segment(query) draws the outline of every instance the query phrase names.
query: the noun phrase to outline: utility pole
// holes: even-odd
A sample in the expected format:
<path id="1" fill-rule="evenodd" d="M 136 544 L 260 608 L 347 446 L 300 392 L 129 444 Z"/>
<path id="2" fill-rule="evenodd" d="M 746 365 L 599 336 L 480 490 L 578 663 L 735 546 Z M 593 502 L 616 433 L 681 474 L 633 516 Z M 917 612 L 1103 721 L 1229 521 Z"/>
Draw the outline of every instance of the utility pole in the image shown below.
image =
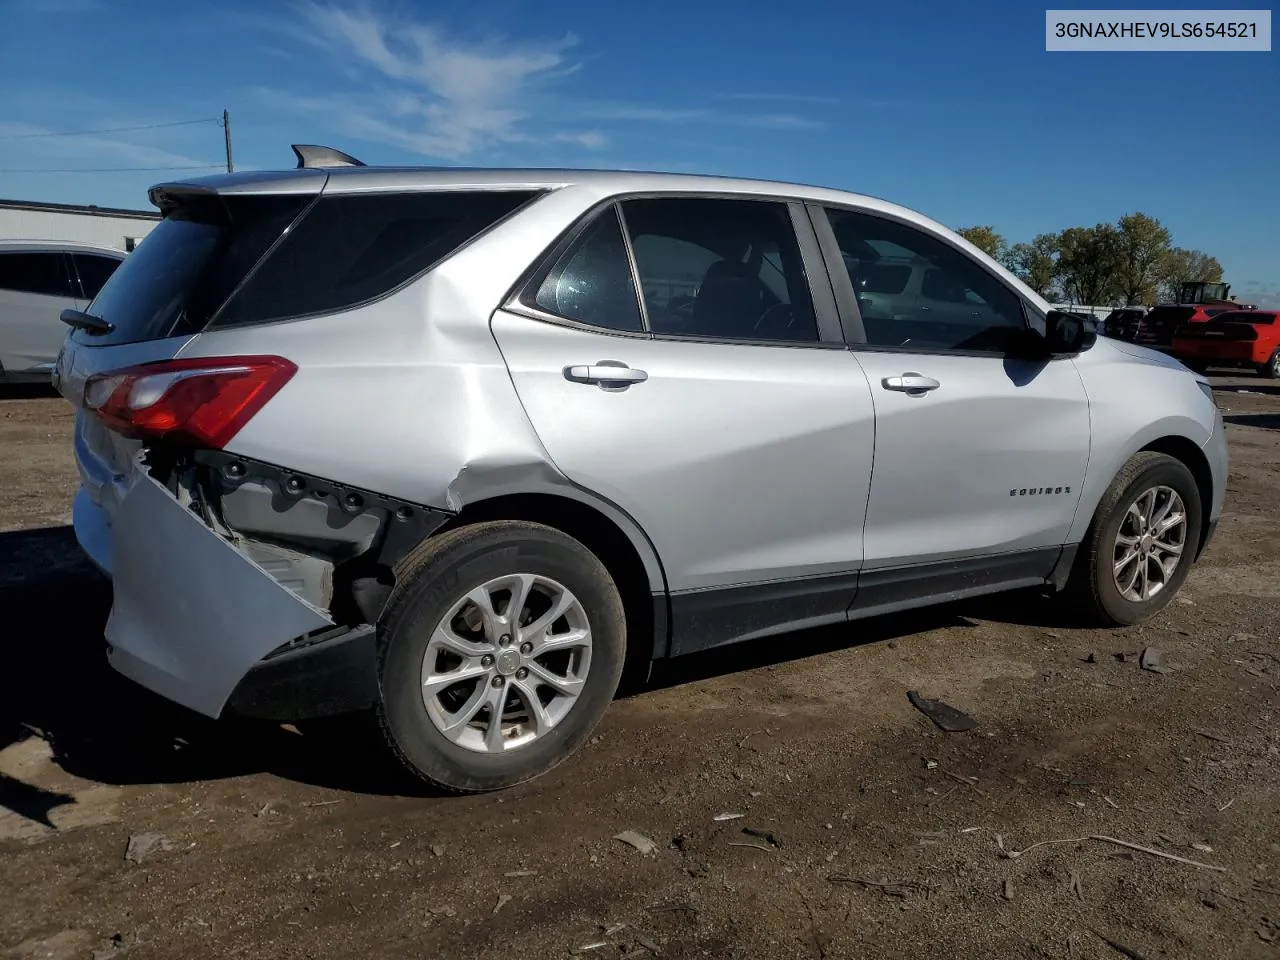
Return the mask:
<path id="1" fill-rule="evenodd" d="M 225 108 L 222 115 L 222 125 L 224 129 L 224 134 L 226 158 L 226 168 L 228 173 L 232 173 L 234 169 L 233 165 L 231 135 L 229 113 Z"/>

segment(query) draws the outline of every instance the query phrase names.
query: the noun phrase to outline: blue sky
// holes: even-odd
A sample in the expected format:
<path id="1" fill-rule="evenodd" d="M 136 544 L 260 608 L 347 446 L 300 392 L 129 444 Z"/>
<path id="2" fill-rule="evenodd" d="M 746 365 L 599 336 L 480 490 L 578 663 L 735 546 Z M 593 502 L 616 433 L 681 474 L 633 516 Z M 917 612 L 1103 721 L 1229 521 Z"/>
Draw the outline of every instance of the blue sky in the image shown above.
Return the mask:
<path id="1" fill-rule="evenodd" d="M 1175 243 L 1215 254 L 1241 297 L 1280 305 L 1280 53 L 1045 53 L 1044 5 L 927 3 L 850 4 L 833 2 L 536 0 L 279 0 L 211 5 L 90 0 L 0 0 L 0 197 L 145 207 L 145 188 L 157 180 L 214 171 L 223 159 L 222 132 L 213 122 L 79 137 L 34 137 L 29 134 L 111 128 L 231 115 L 237 168 L 292 167 L 291 142 L 330 143 L 368 162 L 636 167 L 800 180 L 868 193 L 912 206 L 953 226 L 989 223 L 1012 241 L 1142 210 L 1172 229 Z M 66 169 L 198 166 L 211 169 L 52 173 Z"/>

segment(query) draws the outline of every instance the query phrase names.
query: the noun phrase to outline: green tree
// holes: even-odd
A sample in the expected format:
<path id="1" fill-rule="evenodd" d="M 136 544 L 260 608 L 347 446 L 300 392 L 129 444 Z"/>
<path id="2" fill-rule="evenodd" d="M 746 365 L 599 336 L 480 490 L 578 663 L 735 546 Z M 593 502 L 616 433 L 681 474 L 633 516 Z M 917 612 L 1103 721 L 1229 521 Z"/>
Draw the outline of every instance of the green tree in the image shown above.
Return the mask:
<path id="1" fill-rule="evenodd" d="M 1030 243 L 1017 243 L 1009 248 L 1003 261 L 1004 265 L 1039 295 L 1048 297 L 1056 277 L 1059 245 L 1057 236 L 1050 234 L 1040 234 Z"/>
<path id="2" fill-rule="evenodd" d="M 997 261 L 1003 261 L 1008 249 L 1005 239 L 989 225 L 960 228 L 957 233 Z"/>
<path id="3" fill-rule="evenodd" d="M 1115 234 L 1115 264 L 1114 293 L 1128 305 L 1154 303 L 1170 249 L 1171 233 L 1156 219 L 1140 212 L 1122 216 L 1117 223 Z"/>
<path id="4" fill-rule="evenodd" d="M 1056 274 L 1065 295 L 1071 302 L 1088 305 L 1108 305 L 1116 297 L 1119 287 L 1119 230 L 1111 224 L 1100 223 L 1093 227 L 1075 227 L 1064 230 L 1058 237 L 1059 254 Z"/>
<path id="5" fill-rule="evenodd" d="M 1223 277 L 1223 267 L 1217 259 L 1200 251 L 1181 248 L 1173 248 L 1166 251 L 1160 266 L 1160 291 L 1167 300 L 1177 300 L 1182 283 L 1199 281 L 1212 282 L 1220 282 Z"/>

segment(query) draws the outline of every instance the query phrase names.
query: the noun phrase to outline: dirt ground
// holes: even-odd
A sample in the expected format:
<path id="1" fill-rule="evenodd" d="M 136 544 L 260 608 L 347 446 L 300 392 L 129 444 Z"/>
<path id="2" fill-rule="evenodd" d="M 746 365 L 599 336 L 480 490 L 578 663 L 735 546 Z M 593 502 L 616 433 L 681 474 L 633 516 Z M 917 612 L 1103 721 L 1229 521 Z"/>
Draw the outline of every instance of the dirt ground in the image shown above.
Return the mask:
<path id="1" fill-rule="evenodd" d="M 1233 455 L 1226 514 L 1212 548 L 1169 610 L 1147 626 L 1114 632 L 1075 629 L 1036 597 L 1004 597 L 827 629 L 699 656 L 664 667 L 644 690 L 615 702 L 588 748 L 544 778 L 504 793 L 462 798 L 423 795 L 385 760 L 367 723 L 346 718 L 303 728 L 204 719 L 168 704 L 112 674 L 100 641 L 110 590 L 81 560 L 67 523 L 75 483 L 69 406 L 37 391 L 0 398 L 0 736 L 0 958 L 297 958 L 792 957 L 1247 958 L 1280 956 L 1280 643 L 1280 387 L 1251 377 L 1217 380 Z M 969 733 L 942 734 L 907 703 L 911 689 L 961 707 L 979 721 Z M 1150 672 L 1128 657 L 1158 647 L 1169 672 Z M 657 843 L 647 856 L 612 838 L 630 829 Z M 1199 867 L 1097 838 L 1121 840 L 1199 863 Z"/>

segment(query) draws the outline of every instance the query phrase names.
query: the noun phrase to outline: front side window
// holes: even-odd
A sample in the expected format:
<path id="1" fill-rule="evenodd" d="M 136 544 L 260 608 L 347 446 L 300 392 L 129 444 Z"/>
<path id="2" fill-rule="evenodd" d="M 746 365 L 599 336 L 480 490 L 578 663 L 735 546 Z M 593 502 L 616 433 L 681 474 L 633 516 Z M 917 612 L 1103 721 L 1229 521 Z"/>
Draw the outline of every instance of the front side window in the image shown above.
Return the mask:
<path id="1" fill-rule="evenodd" d="M 827 214 L 857 298 L 868 345 L 911 349 L 1004 352 L 1013 332 L 1027 328 L 1020 301 L 1017 295 L 963 252 L 912 226 L 868 214 L 828 208 Z"/>
<path id="2" fill-rule="evenodd" d="M 611 207 L 597 216 L 556 262 L 536 290 L 531 305 L 553 315 L 603 328 L 638 332 L 644 329 L 625 243 L 616 208 Z"/>
<path id="3" fill-rule="evenodd" d="M 66 267 L 64 254 L 60 252 L 30 252 L 26 253 L 0 253 L 0 289 L 39 295 L 66 297 L 75 297 Z"/>
<path id="4" fill-rule="evenodd" d="M 751 200 L 688 198 L 627 199 L 621 205 L 636 264 L 650 330 L 655 335 L 755 341 L 810 342 L 818 340 L 816 320 L 799 246 L 786 204 Z"/>

